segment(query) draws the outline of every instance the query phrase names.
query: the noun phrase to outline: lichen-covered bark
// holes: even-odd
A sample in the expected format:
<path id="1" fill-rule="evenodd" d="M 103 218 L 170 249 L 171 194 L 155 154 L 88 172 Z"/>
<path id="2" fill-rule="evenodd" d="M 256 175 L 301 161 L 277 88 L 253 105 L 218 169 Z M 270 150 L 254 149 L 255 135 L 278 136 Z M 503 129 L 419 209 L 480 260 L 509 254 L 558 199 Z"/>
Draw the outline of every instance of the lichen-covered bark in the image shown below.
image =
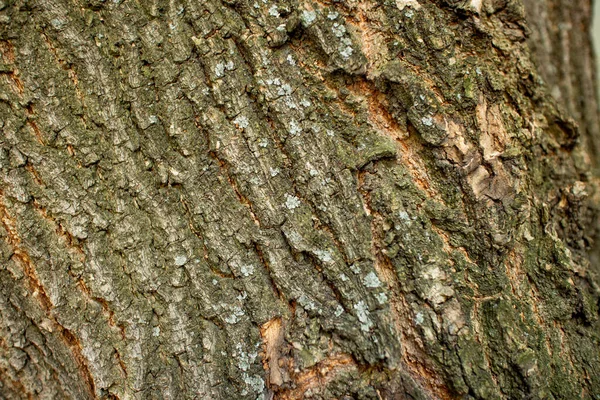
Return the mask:
<path id="1" fill-rule="evenodd" d="M 595 399 L 600 393 L 599 288 L 587 255 L 595 232 L 596 182 L 593 140 L 597 117 L 592 93 L 577 92 L 594 103 L 579 114 L 548 64 L 532 30 L 521 1 L 391 1 L 215 0 L 129 1 L 11 0 L 0 4 L 0 236 L 0 398 L 229 399 L 455 399 Z M 592 83 L 578 71 L 565 73 L 580 80 L 579 89 Z"/>

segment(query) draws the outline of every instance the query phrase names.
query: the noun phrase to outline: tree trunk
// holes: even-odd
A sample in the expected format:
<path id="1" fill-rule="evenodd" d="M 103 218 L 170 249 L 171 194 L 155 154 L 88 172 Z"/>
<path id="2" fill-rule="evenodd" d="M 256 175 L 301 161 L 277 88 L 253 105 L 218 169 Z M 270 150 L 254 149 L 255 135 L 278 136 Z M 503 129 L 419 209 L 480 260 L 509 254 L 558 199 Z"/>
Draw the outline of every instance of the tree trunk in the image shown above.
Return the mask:
<path id="1" fill-rule="evenodd" d="M 600 135 L 588 30 L 589 0 L 332 0 L 316 2 L 288 0 L 143 0 L 5 0 L 0 2 L 0 236 L 0 399 L 552 399 L 600 399 L 600 340 L 598 267 L 591 262 L 598 204 L 598 146 Z"/>

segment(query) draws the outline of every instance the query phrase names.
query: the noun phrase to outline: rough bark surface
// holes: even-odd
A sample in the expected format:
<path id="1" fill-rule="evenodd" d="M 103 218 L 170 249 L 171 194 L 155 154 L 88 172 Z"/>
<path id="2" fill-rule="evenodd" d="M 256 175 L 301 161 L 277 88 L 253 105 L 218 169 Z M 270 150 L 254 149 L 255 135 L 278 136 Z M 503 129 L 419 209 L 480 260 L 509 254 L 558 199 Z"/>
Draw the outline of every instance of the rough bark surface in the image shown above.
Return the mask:
<path id="1" fill-rule="evenodd" d="M 303 399 L 597 399 L 600 394 L 599 289 L 587 256 L 595 229 L 596 191 L 594 138 L 599 138 L 585 10 L 570 6 L 565 23 L 575 27 L 564 39 L 554 10 L 565 1 L 473 0 L 354 0 L 332 1 L 282 0 L 132 1 L 6 0 L 0 3 L 0 257 L 0 398 L 61 399 Z"/>

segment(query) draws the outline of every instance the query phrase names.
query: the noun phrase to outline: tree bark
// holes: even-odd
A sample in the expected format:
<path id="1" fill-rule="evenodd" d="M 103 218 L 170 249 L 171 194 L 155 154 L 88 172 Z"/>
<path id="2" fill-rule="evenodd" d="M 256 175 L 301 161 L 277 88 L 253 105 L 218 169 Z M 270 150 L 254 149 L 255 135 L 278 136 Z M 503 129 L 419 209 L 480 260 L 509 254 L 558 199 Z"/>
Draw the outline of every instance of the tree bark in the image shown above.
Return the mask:
<path id="1" fill-rule="evenodd" d="M 6 0 L 0 3 L 0 258 L 0 398 L 13 399 L 586 399 L 600 399 L 600 293 L 593 247 L 598 203 L 597 145 L 600 140 L 587 0 L 386 0 L 256 1 Z"/>

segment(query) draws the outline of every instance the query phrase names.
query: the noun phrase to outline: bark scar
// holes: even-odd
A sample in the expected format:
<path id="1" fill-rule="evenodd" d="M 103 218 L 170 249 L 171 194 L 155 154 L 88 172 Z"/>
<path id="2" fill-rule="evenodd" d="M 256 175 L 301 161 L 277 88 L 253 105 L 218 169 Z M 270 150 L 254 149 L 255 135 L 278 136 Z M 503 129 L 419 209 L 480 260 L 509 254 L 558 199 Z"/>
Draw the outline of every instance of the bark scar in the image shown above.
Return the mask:
<path id="1" fill-rule="evenodd" d="M 281 318 L 277 317 L 270 320 L 263 324 L 260 329 L 261 336 L 263 340 L 265 348 L 264 362 L 265 368 L 269 373 L 269 385 L 280 386 L 284 383 L 284 372 L 280 369 L 278 361 L 280 357 L 281 349 L 284 342 L 284 335 L 283 322 Z"/>

